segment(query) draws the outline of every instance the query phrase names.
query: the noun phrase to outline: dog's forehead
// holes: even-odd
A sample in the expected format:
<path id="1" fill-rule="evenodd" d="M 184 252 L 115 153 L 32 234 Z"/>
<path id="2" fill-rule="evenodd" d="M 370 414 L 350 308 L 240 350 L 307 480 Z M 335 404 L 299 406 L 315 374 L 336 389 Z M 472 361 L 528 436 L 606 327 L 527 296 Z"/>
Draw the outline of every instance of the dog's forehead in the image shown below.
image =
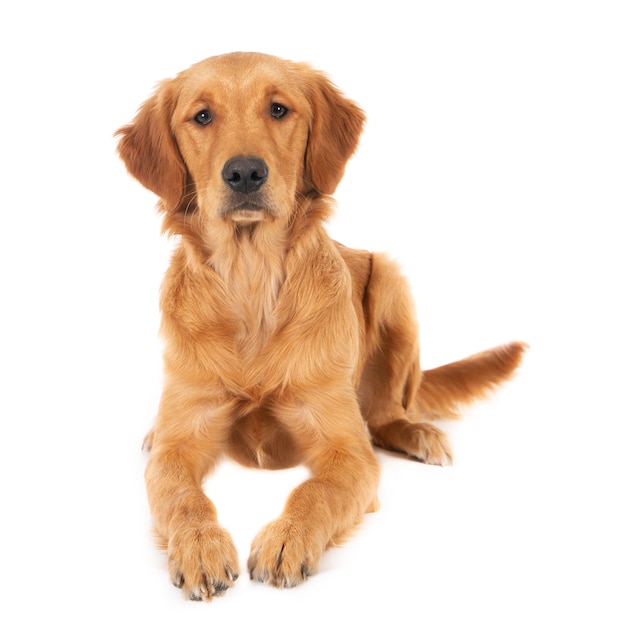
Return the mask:
<path id="1" fill-rule="evenodd" d="M 182 82 L 181 94 L 188 98 L 197 98 L 203 95 L 231 100 L 244 93 L 248 99 L 254 95 L 262 95 L 273 92 L 286 92 L 296 95 L 302 93 L 301 83 L 296 64 L 268 55 L 253 53 L 232 53 L 206 59 L 192 66 L 179 75 Z"/>

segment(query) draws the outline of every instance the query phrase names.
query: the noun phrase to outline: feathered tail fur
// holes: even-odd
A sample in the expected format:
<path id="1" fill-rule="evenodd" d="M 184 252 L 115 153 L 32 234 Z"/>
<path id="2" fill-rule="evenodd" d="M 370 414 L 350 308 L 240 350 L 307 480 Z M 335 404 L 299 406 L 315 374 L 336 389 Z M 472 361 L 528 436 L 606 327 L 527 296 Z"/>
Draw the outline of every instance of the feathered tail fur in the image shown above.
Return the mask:
<path id="1" fill-rule="evenodd" d="M 522 342 L 513 342 L 483 351 L 466 358 L 436 368 L 423 371 L 420 385 L 417 392 L 415 403 L 421 417 L 428 420 L 458 417 L 460 407 L 484 398 L 498 386 L 512 377 L 528 346 Z"/>

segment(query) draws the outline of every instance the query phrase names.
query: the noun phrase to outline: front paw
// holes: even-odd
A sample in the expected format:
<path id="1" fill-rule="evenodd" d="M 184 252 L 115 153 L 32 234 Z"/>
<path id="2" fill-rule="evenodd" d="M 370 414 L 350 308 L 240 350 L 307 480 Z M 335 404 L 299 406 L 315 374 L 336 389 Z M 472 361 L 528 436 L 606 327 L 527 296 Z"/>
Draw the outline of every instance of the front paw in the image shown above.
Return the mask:
<path id="1" fill-rule="evenodd" d="M 324 547 L 317 544 L 312 538 L 313 534 L 306 531 L 301 524 L 282 519 L 278 519 L 265 527 L 253 541 L 248 564 L 251 579 L 270 584 L 276 587 L 293 587 L 301 583 L 317 570 Z"/>
<path id="2" fill-rule="evenodd" d="M 195 527 L 183 527 L 173 532 L 168 542 L 168 567 L 171 580 L 176 587 L 181 588 L 188 599 L 209 601 L 215 596 L 222 595 L 234 582 L 238 576 L 238 556 L 230 535 L 217 524 L 207 524 Z"/>

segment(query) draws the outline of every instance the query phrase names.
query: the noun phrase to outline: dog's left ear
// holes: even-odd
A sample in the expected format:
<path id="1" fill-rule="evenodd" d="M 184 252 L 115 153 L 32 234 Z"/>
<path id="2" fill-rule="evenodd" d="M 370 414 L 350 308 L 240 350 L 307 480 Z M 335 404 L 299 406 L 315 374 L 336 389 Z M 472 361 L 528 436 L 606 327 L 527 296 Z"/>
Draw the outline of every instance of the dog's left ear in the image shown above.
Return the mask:
<path id="1" fill-rule="evenodd" d="M 175 212 L 182 199 L 186 178 L 186 168 L 175 141 L 171 128 L 171 117 L 176 104 L 175 92 L 171 87 L 171 81 L 164 81 L 154 95 L 145 102 L 132 122 L 118 130 L 115 135 L 121 137 L 118 147 L 118 152 L 129 172 L 147 188 L 159 196 L 161 200 L 161 207 L 168 212 Z"/>
<path id="2" fill-rule="evenodd" d="M 365 120 L 365 114 L 355 103 L 344 96 L 323 73 L 307 68 L 304 88 L 312 108 L 312 120 L 305 157 L 305 179 L 309 186 L 323 194 L 333 194 L 343 175 L 347 161 L 356 150 Z"/>

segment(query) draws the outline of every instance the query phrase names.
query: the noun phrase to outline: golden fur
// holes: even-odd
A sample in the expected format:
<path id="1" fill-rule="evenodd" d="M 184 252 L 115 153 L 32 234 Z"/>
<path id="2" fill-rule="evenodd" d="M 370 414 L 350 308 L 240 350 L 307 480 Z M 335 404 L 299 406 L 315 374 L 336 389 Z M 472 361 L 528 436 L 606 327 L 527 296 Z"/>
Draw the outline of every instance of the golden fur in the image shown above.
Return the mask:
<path id="1" fill-rule="evenodd" d="M 239 573 L 238 557 L 229 533 L 218 524 L 215 508 L 202 489 L 202 482 L 224 454 L 251 468 L 284 468 L 304 463 L 312 476 L 292 492 L 280 517 L 263 528 L 252 544 L 248 565 L 251 578 L 278 586 L 294 586 L 314 572 L 325 548 L 349 532 L 367 511 L 376 509 L 379 467 L 371 444 L 404 453 L 423 462 L 444 465 L 452 462 L 447 437 L 427 420 L 456 415 L 458 405 L 473 401 L 510 377 L 521 359 L 525 344 L 512 343 L 433 370 L 420 371 L 418 333 L 409 287 L 395 264 L 383 255 L 349 249 L 331 240 L 322 226 L 332 210 L 331 197 L 357 144 L 365 114 L 334 87 L 324 75 L 306 66 L 251 52 L 210 57 L 160 85 L 130 124 L 120 129 L 119 152 L 130 173 L 159 197 L 165 231 L 181 239 L 163 283 L 161 300 L 165 372 L 164 390 L 154 428 L 145 440 L 151 452 L 146 471 L 147 492 L 157 535 L 167 552 L 171 579 L 189 598 L 208 600 L 230 588 Z"/>

